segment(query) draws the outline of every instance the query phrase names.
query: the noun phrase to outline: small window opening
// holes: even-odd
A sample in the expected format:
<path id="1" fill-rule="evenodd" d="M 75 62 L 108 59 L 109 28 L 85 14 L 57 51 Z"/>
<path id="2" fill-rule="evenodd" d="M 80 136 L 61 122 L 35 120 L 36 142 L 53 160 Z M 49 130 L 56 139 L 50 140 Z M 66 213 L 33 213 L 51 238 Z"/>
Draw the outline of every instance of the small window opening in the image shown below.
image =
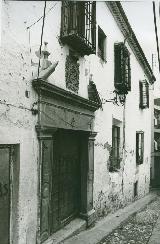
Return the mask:
<path id="1" fill-rule="evenodd" d="M 138 165 L 143 163 L 144 151 L 144 132 L 142 131 L 138 132 L 136 132 L 136 164 Z"/>
<path id="2" fill-rule="evenodd" d="M 134 184 L 134 197 L 138 196 L 138 182 L 137 180 Z"/>
<path id="3" fill-rule="evenodd" d="M 100 27 L 98 27 L 98 56 L 104 61 L 106 61 L 106 36 Z"/>

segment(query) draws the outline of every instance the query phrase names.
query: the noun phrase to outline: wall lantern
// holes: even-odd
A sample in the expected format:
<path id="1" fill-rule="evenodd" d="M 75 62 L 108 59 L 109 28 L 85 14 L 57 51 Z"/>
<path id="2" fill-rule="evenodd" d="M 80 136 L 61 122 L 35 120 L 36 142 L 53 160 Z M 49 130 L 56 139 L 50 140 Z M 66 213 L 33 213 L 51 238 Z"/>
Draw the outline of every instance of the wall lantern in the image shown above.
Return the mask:
<path id="1" fill-rule="evenodd" d="M 123 107 L 124 105 L 126 100 L 126 96 L 128 93 L 128 92 L 124 90 L 121 90 L 117 91 L 119 90 L 114 90 L 114 92 L 116 95 L 114 99 L 115 99 L 117 105 L 118 105 L 118 101 Z"/>
<path id="2" fill-rule="evenodd" d="M 125 104 L 126 96 L 126 94 L 124 93 L 120 94 L 118 94 L 120 103 L 123 105 Z"/>
<path id="3" fill-rule="evenodd" d="M 111 103 L 115 104 L 119 106 L 119 102 L 122 106 L 125 104 L 127 92 L 123 91 L 119 91 L 115 90 L 112 92 L 116 95 L 114 95 L 114 98 L 110 99 L 102 99 L 102 104 L 105 104 L 107 102 L 113 102 Z"/>

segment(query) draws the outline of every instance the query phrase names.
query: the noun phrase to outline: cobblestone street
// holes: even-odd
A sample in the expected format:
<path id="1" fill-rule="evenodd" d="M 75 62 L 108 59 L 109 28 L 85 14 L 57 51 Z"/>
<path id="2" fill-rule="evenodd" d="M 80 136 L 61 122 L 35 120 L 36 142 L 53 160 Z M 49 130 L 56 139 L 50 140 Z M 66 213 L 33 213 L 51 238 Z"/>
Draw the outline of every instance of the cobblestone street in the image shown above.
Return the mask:
<path id="1" fill-rule="evenodd" d="M 116 229 L 110 234 L 102 240 L 99 244 L 144 244 L 148 243 L 149 240 L 152 234 L 153 230 L 154 227 L 160 214 L 160 196 L 158 196 L 157 199 L 149 204 L 143 209 L 130 217 L 125 221 Z"/>

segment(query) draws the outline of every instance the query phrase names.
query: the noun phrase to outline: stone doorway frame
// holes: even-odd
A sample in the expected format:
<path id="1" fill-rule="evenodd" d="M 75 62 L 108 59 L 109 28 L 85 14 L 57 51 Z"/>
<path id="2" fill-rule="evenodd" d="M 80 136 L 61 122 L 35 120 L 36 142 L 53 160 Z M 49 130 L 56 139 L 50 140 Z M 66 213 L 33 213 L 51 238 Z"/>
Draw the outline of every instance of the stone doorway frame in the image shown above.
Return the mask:
<path id="1" fill-rule="evenodd" d="M 41 243 L 40 236 L 40 222 L 41 188 L 41 180 L 42 158 L 42 141 L 44 140 L 53 139 L 55 131 L 58 129 L 72 130 L 81 132 L 81 148 L 82 153 L 81 158 L 81 199 L 80 218 L 85 219 L 88 227 L 95 221 L 95 212 L 93 208 L 93 192 L 94 170 L 94 141 L 97 134 L 93 129 L 94 127 L 94 120 L 95 116 L 94 112 L 101 107 L 100 99 L 93 100 L 91 95 L 91 99 L 87 99 L 56 86 L 40 78 L 39 78 L 32 81 L 32 85 L 38 94 L 38 107 L 37 111 L 38 113 L 38 122 L 36 128 L 37 134 L 39 141 L 39 162 L 38 169 L 39 167 L 38 176 L 38 218 L 37 239 L 37 243 L 40 244 Z M 94 87 L 93 92 L 97 98 L 96 88 Z"/>
<path id="2" fill-rule="evenodd" d="M 81 188 L 80 196 L 81 194 L 80 208 L 79 217 L 85 220 L 87 224 L 87 228 L 88 227 L 93 224 L 96 219 L 95 211 L 93 208 L 93 192 L 94 170 L 94 146 L 95 136 L 98 134 L 95 132 L 87 132 L 81 131 L 80 134 L 80 148 L 81 152 L 82 152 L 80 161 L 81 173 L 80 190 Z M 54 143 L 54 135 L 58 128 L 37 128 L 39 142 L 40 150 L 40 158 L 39 163 L 40 161 L 39 170 L 39 188 L 38 193 L 39 197 L 38 212 L 38 236 L 37 243 L 41 243 L 40 236 L 40 227 L 41 205 L 41 181 L 42 159 L 42 146 L 43 140 L 52 140 L 52 143 Z M 50 237 L 53 235 L 52 233 Z"/>

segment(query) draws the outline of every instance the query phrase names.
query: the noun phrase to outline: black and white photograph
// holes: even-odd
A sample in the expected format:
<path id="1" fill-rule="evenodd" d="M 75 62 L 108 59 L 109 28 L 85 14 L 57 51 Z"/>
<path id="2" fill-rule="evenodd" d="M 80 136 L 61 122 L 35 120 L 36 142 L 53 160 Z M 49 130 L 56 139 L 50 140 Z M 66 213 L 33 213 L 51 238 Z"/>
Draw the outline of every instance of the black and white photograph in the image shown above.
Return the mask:
<path id="1" fill-rule="evenodd" d="M 5 0 L 0 0 L 0 244 L 160 244 L 160 1 L 140 0 L 106 1 L 64 0 L 59 1 Z"/>

